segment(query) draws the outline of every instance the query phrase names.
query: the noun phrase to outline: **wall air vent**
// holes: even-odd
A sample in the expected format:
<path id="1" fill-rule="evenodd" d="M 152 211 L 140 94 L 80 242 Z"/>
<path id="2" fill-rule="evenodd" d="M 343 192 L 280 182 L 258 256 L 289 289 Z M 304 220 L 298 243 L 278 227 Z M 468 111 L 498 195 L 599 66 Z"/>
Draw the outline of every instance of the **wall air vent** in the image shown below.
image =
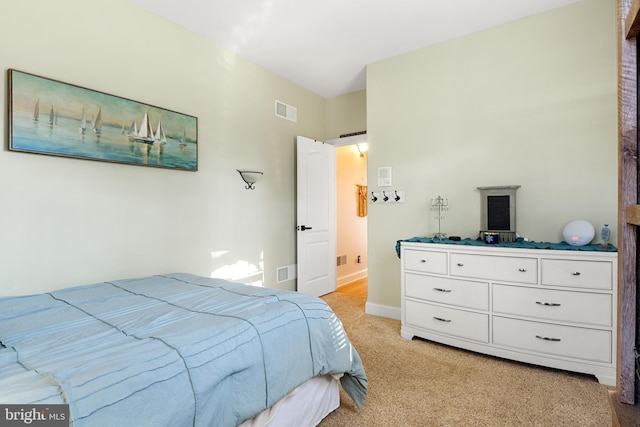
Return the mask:
<path id="1" fill-rule="evenodd" d="M 297 278 L 296 269 L 296 264 L 286 266 L 277 268 L 277 284 L 282 282 L 292 280 Z"/>
<path id="2" fill-rule="evenodd" d="M 277 100 L 275 102 L 275 115 L 282 118 L 289 120 L 293 122 L 297 122 L 297 108 L 294 107 Z"/>

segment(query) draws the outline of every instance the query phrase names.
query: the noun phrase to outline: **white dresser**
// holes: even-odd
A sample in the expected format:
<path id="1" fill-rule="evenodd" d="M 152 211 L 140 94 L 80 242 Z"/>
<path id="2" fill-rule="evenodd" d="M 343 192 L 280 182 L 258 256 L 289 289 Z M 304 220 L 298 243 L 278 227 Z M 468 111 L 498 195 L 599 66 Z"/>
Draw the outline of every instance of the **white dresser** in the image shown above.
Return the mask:
<path id="1" fill-rule="evenodd" d="M 401 242 L 402 320 L 401 336 L 409 340 L 415 336 L 482 353 L 538 365 L 595 375 L 602 384 L 612 385 L 616 384 L 617 253 L 573 250 L 519 249 L 503 247 Z"/>

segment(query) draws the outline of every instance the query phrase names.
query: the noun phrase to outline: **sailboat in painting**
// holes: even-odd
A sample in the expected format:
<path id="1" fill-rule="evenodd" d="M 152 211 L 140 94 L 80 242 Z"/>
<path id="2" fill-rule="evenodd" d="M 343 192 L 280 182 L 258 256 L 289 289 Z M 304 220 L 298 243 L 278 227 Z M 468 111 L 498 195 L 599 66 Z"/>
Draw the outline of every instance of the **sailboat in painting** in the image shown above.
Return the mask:
<path id="1" fill-rule="evenodd" d="M 155 135 L 155 141 L 160 143 L 161 144 L 165 144 L 167 141 L 166 136 L 164 130 L 162 126 L 162 120 L 160 119 L 158 123 L 157 129 Z"/>
<path id="2" fill-rule="evenodd" d="M 186 147 L 186 129 L 183 129 L 183 134 L 180 141 L 179 146 L 183 148 Z"/>
<path id="3" fill-rule="evenodd" d="M 134 136 L 134 140 L 140 142 L 148 144 L 154 144 L 154 136 L 149 119 L 148 112 L 145 112 L 144 116 L 141 123 L 138 133 Z"/>
<path id="4" fill-rule="evenodd" d="M 100 107 L 96 117 L 92 124 L 92 129 L 95 134 L 100 134 L 101 132 L 102 126 L 102 122 L 101 107 Z"/>
<path id="5" fill-rule="evenodd" d="M 132 122 L 129 128 L 129 132 L 127 134 L 130 139 L 132 139 L 136 136 L 138 132 L 137 127 L 135 120 L 132 120 Z"/>
<path id="6" fill-rule="evenodd" d="M 84 134 L 86 130 L 87 125 L 86 118 L 85 110 L 84 105 L 82 111 L 82 112 L 79 129 L 80 133 Z"/>
<path id="7" fill-rule="evenodd" d="M 32 119 L 32 121 L 37 122 L 39 117 L 39 98 L 38 98 L 35 105 L 33 114 Z"/>
<path id="8" fill-rule="evenodd" d="M 50 111 L 49 119 L 48 124 L 51 126 L 55 125 L 54 124 L 54 108 L 52 104 Z"/>

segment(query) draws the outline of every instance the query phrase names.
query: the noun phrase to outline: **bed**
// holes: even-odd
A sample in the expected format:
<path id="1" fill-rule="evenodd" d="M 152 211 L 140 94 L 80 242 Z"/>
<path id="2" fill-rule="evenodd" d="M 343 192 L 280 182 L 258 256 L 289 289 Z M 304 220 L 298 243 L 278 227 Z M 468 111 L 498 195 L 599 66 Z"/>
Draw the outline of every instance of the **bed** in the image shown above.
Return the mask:
<path id="1" fill-rule="evenodd" d="M 157 426 L 236 426 L 277 425 L 292 414 L 281 408 L 293 407 L 297 415 L 306 404 L 315 424 L 336 406 L 338 377 L 342 387 L 360 409 L 367 394 L 367 379 L 360 357 L 349 341 L 339 319 L 322 299 L 294 292 L 256 287 L 184 273 L 176 273 L 72 287 L 44 294 L 0 298 L 0 404 L 68 404 L 72 423 L 75 427 L 120 425 Z"/>

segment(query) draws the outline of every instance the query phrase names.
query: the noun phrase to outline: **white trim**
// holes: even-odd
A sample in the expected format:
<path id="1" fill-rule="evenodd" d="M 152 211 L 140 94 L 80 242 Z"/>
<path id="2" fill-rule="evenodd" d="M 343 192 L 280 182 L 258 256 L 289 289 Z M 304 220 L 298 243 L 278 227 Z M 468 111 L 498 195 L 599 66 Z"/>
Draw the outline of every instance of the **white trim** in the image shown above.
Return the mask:
<path id="1" fill-rule="evenodd" d="M 368 277 L 368 270 L 364 269 L 350 274 L 341 276 L 337 278 L 337 287 L 339 288 L 347 285 L 354 282 Z"/>
<path id="2" fill-rule="evenodd" d="M 399 320 L 401 319 L 401 311 L 400 307 L 389 306 L 367 302 L 365 306 L 365 313 L 368 314 Z"/>

